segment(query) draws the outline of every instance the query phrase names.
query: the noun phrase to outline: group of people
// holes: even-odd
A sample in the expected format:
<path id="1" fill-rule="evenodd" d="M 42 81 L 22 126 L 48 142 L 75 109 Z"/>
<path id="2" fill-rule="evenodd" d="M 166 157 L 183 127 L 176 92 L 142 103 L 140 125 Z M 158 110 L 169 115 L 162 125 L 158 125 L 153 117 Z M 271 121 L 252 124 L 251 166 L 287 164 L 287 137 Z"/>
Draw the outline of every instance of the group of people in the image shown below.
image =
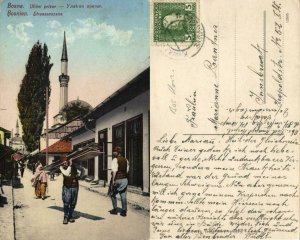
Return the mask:
<path id="1" fill-rule="evenodd" d="M 109 194 L 111 198 L 113 208 L 109 212 L 114 215 L 118 215 L 117 202 L 116 194 L 120 194 L 121 199 L 122 209 L 120 215 L 124 217 L 127 216 L 127 202 L 126 195 L 128 183 L 128 179 L 127 177 L 129 170 L 129 163 L 127 159 L 121 155 L 121 147 L 115 147 L 113 151 L 113 158 L 111 166 L 112 173 L 111 178 L 111 184 Z M 63 204 L 64 213 L 63 224 L 73 223 L 75 220 L 73 215 L 76 205 L 78 196 L 79 184 L 78 180 L 79 178 L 80 171 L 77 166 L 73 164 L 72 159 L 63 162 L 59 169 L 63 176 L 62 198 Z M 32 183 L 35 188 L 35 192 L 36 198 L 41 198 L 44 200 L 46 197 L 46 191 L 48 184 L 48 179 L 47 172 L 43 170 L 43 166 L 39 161 L 36 167 L 35 173 L 32 179 Z"/>

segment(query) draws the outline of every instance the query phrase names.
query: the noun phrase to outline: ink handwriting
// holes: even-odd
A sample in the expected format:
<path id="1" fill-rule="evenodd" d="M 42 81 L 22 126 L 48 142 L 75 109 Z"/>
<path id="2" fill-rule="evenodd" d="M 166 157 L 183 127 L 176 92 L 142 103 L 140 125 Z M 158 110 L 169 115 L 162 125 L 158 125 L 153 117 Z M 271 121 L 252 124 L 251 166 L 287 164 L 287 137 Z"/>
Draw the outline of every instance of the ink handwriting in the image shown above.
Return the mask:
<path id="1" fill-rule="evenodd" d="M 170 76 L 170 83 L 167 84 L 168 89 L 172 96 L 171 97 L 169 105 L 169 109 L 172 114 L 176 114 L 177 109 L 176 98 L 175 99 L 176 95 L 176 91 L 175 78 L 174 70 L 172 70 L 172 72 Z"/>
<path id="2" fill-rule="evenodd" d="M 289 109 L 278 106 L 274 108 L 251 108 L 238 104 L 237 108 L 227 108 L 228 117 L 219 121 L 224 133 L 211 135 L 190 133 L 180 134 L 176 132 L 170 133 L 163 133 L 153 146 L 153 157 L 151 161 L 151 192 L 152 230 L 159 234 L 160 239 L 174 238 L 191 239 L 201 238 L 206 239 L 214 239 L 218 238 L 227 239 L 247 239 L 251 238 L 264 239 L 297 232 L 299 224 L 298 214 L 294 212 L 299 196 L 299 183 L 291 180 L 290 176 L 297 176 L 299 161 L 297 153 L 299 146 L 299 122 L 289 119 Z M 193 106 L 193 97 L 187 100 L 189 104 Z"/>

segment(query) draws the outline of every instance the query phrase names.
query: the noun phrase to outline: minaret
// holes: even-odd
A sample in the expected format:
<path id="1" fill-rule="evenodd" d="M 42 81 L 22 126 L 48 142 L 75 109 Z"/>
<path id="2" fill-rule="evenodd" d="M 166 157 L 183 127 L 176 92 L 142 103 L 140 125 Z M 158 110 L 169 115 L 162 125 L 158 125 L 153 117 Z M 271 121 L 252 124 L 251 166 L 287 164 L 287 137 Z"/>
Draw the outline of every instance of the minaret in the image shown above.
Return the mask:
<path id="1" fill-rule="evenodd" d="M 64 37 L 62 53 L 61 62 L 61 75 L 59 76 L 60 88 L 60 96 L 59 111 L 63 108 L 66 103 L 67 105 L 68 99 L 68 84 L 69 80 L 68 71 L 68 62 L 67 49 L 65 31 L 64 33 Z"/>
<path id="2" fill-rule="evenodd" d="M 16 131 L 15 136 L 18 137 L 19 137 L 19 126 L 18 121 L 17 119 L 16 126 Z"/>

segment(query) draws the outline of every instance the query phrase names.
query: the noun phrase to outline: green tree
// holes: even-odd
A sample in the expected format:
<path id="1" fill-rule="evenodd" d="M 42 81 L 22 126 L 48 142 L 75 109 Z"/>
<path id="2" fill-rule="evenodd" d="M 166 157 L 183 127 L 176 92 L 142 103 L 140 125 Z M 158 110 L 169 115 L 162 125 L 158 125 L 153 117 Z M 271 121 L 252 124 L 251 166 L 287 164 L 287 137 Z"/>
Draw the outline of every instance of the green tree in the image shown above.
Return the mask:
<path id="1" fill-rule="evenodd" d="M 38 146 L 38 141 L 43 129 L 43 123 L 45 118 L 46 110 L 46 87 L 48 87 L 49 100 L 51 91 L 49 77 L 50 71 L 53 65 L 50 61 L 51 58 L 48 54 L 48 49 L 46 44 L 42 45 L 39 41 L 33 46 L 29 56 L 28 61 L 26 65 L 26 73 L 24 77 L 20 86 L 20 90 L 18 96 L 18 103 L 19 117 L 22 125 L 23 131 L 23 140 L 26 145 L 27 151 L 31 151 L 35 150 Z"/>
<path id="2" fill-rule="evenodd" d="M 74 101 L 76 102 L 72 102 L 64 106 L 62 110 L 61 111 L 67 122 L 79 116 L 83 116 L 90 112 L 91 108 L 88 106 L 83 105 L 80 101 Z"/>

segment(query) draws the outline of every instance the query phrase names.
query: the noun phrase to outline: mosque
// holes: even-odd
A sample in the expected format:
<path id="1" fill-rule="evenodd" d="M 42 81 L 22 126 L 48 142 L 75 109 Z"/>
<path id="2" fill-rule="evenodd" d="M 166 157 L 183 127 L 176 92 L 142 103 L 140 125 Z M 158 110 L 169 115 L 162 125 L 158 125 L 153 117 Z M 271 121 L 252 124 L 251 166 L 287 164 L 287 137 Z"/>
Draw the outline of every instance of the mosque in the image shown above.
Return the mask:
<path id="1" fill-rule="evenodd" d="M 73 104 L 79 103 L 81 106 L 88 107 L 91 111 L 92 107 L 89 103 L 88 103 L 79 99 L 68 102 L 68 86 L 70 79 L 69 75 L 68 74 L 68 56 L 67 52 L 66 35 L 64 31 L 64 36 L 62 52 L 61 61 L 61 75 L 59 76 L 60 90 L 59 111 L 53 118 L 53 123 L 52 129 L 54 129 L 66 123 L 66 119 L 62 112 L 62 110 L 65 106 L 69 105 L 70 106 Z"/>
<path id="2" fill-rule="evenodd" d="M 11 148 L 18 152 L 23 154 L 26 153 L 26 148 L 24 143 L 22 137 L 19 132 L 19 124 L 17 119 L 16 126 L 16 132 L 14 136 L 12 132 L 10 142 L 9 144 Z"/>
<path id="3" fill-rule="evenodd" d="M 62 140 L 63 137 L 79 128 L 83 126 L 83 121 L 78 117 L 72 120 L 67 121 L 66 117 L 62 110 L 67 106 L 71 106 L 73 104 L 79 104 L 92 110 L 92 106 L 86 102 L 78 99 L 76 100 L 68 101 L 68 86 L 70 79 L 68 72 L 68 56 L 67 52 L 66 35 L 64 31 L 64 36 L 63 43 L 61 59 L 61 75 L 59 76 L 60 90 L 59 103 L 58 112 L 53 118 L 53 125 L 49 128 L 48 133 L 48 142 L 49 146 L 48 150 L 50 162 L 53 160 L 57 160 L 61 157 L 72 151 L 70 142 L 68 141 Z M 46 153 L 46 132 L 44 131 L 40 138 L 40 153 Z"/>

